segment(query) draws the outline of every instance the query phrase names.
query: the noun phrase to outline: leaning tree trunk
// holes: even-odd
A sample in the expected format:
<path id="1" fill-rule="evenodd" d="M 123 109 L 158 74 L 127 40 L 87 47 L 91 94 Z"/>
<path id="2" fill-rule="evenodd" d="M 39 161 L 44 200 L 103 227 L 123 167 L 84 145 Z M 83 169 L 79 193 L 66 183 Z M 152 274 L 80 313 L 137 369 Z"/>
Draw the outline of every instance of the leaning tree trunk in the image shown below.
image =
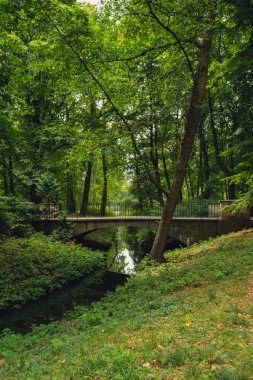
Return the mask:
<path id="1" fill-rule="evenodd" d="M 186 118 L 186 124 L 174 175 L 171 187 L 158 228 L 152 248 L 149 257 L 152 260 L 160 262 L 164 262 L 164 256 L 163 254 L 169 230 L 171 226 L 173 216 L 180 194 L 183 182 L 185 177 L 192 148 L 197 128 L 199 124 L 201 115 L 201 110 L 205 94 L 207 80 L 209 61 L 210 52 L 212 40 L 212 31 L 210 28 L 202 44 L 199 56 L 197 69 L 194 77 L 192 91 L 188 110 Z"/>
<path id="2" fill-rule="evenodd" d="M 92 163 L 93 162 L 89 161 L 88 162 L 87 172 L 85 177 L 83 193 L 81 206 L 80 213 L 81 215 L 86 216 L 87 214 L 88 208 L 88 204 L 90 188 L 91 180 L 92 167 Z"/>

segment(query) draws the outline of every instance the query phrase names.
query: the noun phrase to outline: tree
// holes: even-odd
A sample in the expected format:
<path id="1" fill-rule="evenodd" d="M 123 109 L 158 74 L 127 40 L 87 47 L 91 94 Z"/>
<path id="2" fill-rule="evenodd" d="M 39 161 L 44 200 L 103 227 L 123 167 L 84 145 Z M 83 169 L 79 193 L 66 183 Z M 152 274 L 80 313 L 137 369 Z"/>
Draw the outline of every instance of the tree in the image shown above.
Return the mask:
<path id="1" fill-rule="evenodd" d="M 173 216 L 179 197 L 187 169 L 188 164 L 195 136 L 201 117 L 201 110 L 205 94 L 207 80 L 209 61 L 213 31 L 210 29 L 204 39 L 201 46 L 198 62 L 198 66 L 193 81 L 192 93 L 190 99 L 188 112 L 186 118 L 186 124 L 183 139 L 180 147 L 180 151 L 171 187 L 158 228 L 154 242 L 149 257 L 153 260 L 160 262 L 164 259 L 163 254 L 168 234 L 172 221 Z"/>

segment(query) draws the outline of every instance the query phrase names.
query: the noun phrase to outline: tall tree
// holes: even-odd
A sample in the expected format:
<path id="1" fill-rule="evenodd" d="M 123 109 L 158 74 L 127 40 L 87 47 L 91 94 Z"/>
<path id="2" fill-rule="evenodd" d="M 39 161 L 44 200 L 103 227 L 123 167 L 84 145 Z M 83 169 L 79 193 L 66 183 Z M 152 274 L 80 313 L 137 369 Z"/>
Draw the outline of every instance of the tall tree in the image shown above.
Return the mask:
<path id="1" fill-rule="evenodd" d="M 209 29 L 202 43 L 198 60 L 198 65 L 194 77 L 192 91 L 187 114 L 185 128 L 182 142 L 181 143 L 179 156 L 177 162 L 172 184 L 164 209 L 150 254 L 150 259 L 162 262 L 164 258 L 163 254 L 169 230 L 171 226 L 173 216 L 178 201 L 185 176 L 195 136 L 201 117 L 201 110 L 205 94 L 207 80 L 209 61 L 212 39 L 213 30 Z"/>

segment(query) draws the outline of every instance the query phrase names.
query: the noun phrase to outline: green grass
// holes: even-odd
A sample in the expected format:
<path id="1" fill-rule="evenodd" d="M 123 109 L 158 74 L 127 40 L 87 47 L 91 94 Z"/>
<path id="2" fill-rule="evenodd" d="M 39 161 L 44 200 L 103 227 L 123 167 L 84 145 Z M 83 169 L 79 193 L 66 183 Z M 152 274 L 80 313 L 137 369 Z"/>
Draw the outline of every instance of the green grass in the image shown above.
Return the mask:
<path id="1" fill-rule="evenodd" d="M 28 238 L 11 238 L 0 241 L 0 310 L 9 307 L 17 308 L 21 305 L 27 302 L 38 298 L 48 292 L 61 288 L 66 284 L 71 281 L 95 272 L 94 281 L 98 281 L 98 273 L 101 277 L 104 272 L 105 266 L 105 260 L 102 252 L 94 252 L 87 248 L 81 248 L 78 246 L 56 242 L 40 234 L 36 234 Z"/>
<path id="2" fill-rule="evenodd" d="M 253 326 L 252 288 L 253 280 L 253 231 L 249 230 L 216 239 L 185 249 L 175 251 L 171 254 L 167 254 L 168 263 L 159 266 L 149 264 L 125 285 L 88 309 L 79 307 L 63 321 L 36 328 L 33 332 L 24 336 L 16 335 L 6 332 L 0 342 L 0 379 L 56 379 L 133 380 L 144 379 L 205 379 L 232 380 L 253 379 L 253 342 L 252 338 Z"/>

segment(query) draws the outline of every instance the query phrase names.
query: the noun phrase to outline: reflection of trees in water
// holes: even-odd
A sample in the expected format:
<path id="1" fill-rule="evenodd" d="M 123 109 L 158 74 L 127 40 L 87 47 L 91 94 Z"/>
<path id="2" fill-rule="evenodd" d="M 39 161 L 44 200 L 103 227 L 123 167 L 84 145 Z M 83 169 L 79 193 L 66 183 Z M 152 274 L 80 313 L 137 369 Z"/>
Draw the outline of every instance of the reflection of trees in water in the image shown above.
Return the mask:
<path id="1" fill-rule="evenodd" d="M 151 248 L 154 235 L 151 231 L 142 228 L 126 227 L 121 227 L 117 229 L 117 234 L 113 236 L 111 240 L 113 247 L 113 252 L 110 250 L 109 257 L 108 269 L 125 273 L 131 273 L 134 269 L 134 263 L 138 262 L 148 253 Z"/>
<path id="2" fill-rule="evenodd" d="M 89 239 L 89 247 L 96 249 L 107 251 L 107 269 L 116 272 L 128 273 L 126 268 L 132 265 L 130 262 L 138 263 L 150 252 L 155 235 L 155 232 L 145 228 L 129 227 L 120 227 L 118 228 L 113 228 L 101 229 L 93 232 L 88 235 L 85 240 L 85 244 L 86 246 Z M 181 243 L 169 237 L 166 246 L 166 250 L 171 250 L 183 246 Z"/>
<path id="3" fill-rule="evenodd" d="M 127 227 L 125 233 L 125 237 L 124 237 L 126 245 L 130 252 L 134 252 L 134 256 L 133 258 L 135 262 L 139 262 L 142 259 L 150 252 L 155 235 L 155 232 L 147 229 L 145 228 Z"/>

